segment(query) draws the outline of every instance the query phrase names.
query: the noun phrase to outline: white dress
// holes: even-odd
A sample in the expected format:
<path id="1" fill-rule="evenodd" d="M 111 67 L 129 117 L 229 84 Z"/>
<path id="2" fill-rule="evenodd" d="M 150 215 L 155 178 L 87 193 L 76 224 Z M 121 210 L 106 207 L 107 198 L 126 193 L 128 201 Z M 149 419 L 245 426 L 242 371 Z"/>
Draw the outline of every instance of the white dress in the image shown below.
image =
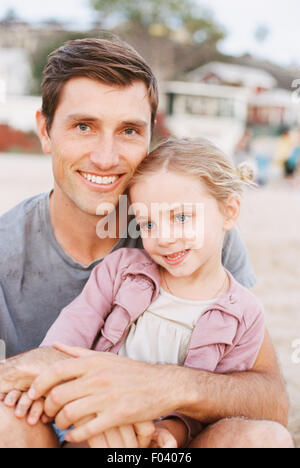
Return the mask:
<path id="1" fill-rule="evenodd" d="M 131 327 L 125 342 L 121 348 L 118 354 L 139 361 L 155 364 L 166 364 L 183 365 L 187 355 L 189 344 L 194 328 L 203 312 L 212 304 L 216 301 L 216 299 L 205 301 L 190 301 L 173 296 L 161 288 L 159 296 L 137 320 Z"/>

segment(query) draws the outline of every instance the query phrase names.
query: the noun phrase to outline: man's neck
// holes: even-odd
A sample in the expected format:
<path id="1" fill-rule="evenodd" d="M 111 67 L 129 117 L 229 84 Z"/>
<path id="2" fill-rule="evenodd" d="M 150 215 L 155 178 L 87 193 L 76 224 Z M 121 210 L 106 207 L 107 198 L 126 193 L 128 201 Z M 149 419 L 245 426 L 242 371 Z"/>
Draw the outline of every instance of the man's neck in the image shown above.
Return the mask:
<path id="1" fill-rule="evenodd" d="M 97 226 L 102 217 L 87 214 L 82 211 L 70 200 L 64 195 L 59 193 L 59 190 L 54 190 L 50 197 L 50 218 L 55 237 L 65 252 L 76 261 L 84 266 L 88 266 L 95 261 L 101 259 L 111 252 L 119 240 L 118 223 L 118 210 L 116 213 L 116 238 L 109 237 L 104 239 L 98 237 L 97 232 Z"/>

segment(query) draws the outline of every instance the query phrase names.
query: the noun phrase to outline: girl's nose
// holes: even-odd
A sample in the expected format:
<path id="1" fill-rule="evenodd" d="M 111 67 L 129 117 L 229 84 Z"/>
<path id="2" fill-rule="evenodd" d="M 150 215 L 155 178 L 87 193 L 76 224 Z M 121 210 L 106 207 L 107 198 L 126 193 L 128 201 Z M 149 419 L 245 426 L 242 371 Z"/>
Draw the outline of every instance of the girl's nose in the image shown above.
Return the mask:
<path id="1" fill-rule="evenodd" d="M 176 243 L 176 238 L 170 236 L 168 237 L 159 237 L 157 241 L 159 247 L 167 247 Z"/>

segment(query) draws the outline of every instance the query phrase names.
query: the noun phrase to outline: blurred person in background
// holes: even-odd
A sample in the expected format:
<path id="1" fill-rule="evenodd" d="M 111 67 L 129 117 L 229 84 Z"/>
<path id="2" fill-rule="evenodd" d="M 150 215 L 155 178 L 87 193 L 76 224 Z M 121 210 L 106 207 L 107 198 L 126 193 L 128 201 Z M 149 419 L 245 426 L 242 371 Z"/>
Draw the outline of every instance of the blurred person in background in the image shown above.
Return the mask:
<path id="1" fill-rule="evenodd" d="M 286 177 L 291 179 L 298 175 L 300 163 L 300 129 L 295 130 L 295 142 L 293 147 L 287 159 L 286 159 L 284 163 L 285 173 Z"/>
<path id="2" fill-rule="evenodd" d="M 293 139 L 291 133 L 290 128 L 284 127 L 281 130 L 281 131 L 280 135 L 278 139 L 275 157 L 275 161 L 277 165 L 282 169 L 283 174 L 288 175 L 289 170 L 286 166 L 286 162 L 288 159 L 290 155 L 293 148 Z"/>

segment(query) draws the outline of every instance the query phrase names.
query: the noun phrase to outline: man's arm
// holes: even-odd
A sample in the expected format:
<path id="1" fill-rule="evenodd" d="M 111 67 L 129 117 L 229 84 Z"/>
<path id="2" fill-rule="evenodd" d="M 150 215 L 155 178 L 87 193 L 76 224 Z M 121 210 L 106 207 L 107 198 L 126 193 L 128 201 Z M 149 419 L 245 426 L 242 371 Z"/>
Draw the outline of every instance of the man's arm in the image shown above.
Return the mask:
<path id="1" fill-rule="evenodd" d="M 195 375 L 192 381 L 194 388 L 192 392 L 193 400 L 179 409 L 179 412 L 205 423 L 212 423 L 222 419 L 234 417 L 244 417 L 249 419 L 272 420 L 286 426 L 288 421 L 289 403 L 272 342 L 267 331 L 260 352 L 251 371 L 234 373 L 225 375 L 194 371 Z"/>
<path id="2" fill-rule="evenodd" d="M 230 271 L 236 280 L 245 287 L 249 289 L 253 287 L 256 283 L 256 279 L 247 250 L 243 241 L 237 228 L 235 228 L 231 231 L 227 232 L 225 236 L 222 254 L 222 262 L 225 268 Z"/>
<path id="3" fill-rule="evenodd" d="M 80 349 L 70 348 L 69 352 L 75 356 L 85 356 L 69 362 L 59 362 L 37 378 L 32 387 L 31 397 L 37 399 L 48 394 L 45 404 L 45 411 L 51 417 L 56 416 L 56 423 L 62 429 L 68 428 L 75 422 L 90 415 L 99 414 L 96 418 L 69 433 L 71 442 L 80 442 L 114 427 L 145 421 L 149 421 L 175 411 L 203 422 L 210 423 L 226 418 L 235 417 L 272 420 L 286 425 L 288 416 L 288 401 L 272 343 L 267 333 L 261 350 L 252 371 L 226 375 L 213 374 L 189 368 L 167 365 L 153 365 L 142 363 L 107 353 L 93 353 L 86 356 Z M 63 350 L 68 353 L 68 347 Z"/>

